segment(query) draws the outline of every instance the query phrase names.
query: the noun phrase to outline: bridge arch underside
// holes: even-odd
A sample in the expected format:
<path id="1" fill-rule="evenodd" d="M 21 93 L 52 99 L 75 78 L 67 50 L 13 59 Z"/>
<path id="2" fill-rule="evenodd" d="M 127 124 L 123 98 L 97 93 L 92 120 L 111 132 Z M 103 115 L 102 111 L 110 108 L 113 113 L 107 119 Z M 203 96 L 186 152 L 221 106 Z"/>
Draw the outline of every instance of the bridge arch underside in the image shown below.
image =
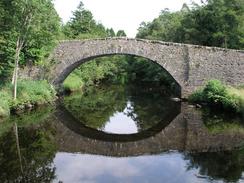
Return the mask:
<path id="1" fill-rule="evenodd" d="M 177 80 L 177 79 L 174 78 L 169 71 L 168 71 L 161 65 L 156 61 L 154 61 L 148 58 L 133 54 L 127 53 L 128 54 L 122 53 L 117 53 L 115 54 L 111 54 L 95 55 L 90 57 L 82 58 L 82 59 L 71 64 L 66 66 L 59 74 L 55 79 L 53 83 L 57 88 L 60 88 L 65 79 L 77 68 L 83 64 L 87 62 L 89 62 L 93 60 L 94 59 L 103 57 L 107 56 L 122 55 L 126 55 L 138 57 L 141 57 L 145 59 L 149 62 L 156 65 L 162 69 L 162 72 L 165 72 L 170 79 L 174 82 L 177 87 L 177 92 L 176 90 L 177 95 L 181 96 L 181 86 Z"/>

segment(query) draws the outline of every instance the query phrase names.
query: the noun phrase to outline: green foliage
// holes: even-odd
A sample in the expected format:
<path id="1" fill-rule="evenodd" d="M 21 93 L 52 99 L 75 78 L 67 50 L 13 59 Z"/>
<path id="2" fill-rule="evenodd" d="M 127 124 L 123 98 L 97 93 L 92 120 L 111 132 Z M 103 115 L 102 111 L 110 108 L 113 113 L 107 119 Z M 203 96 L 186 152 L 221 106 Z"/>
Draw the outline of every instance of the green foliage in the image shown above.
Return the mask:
<path id="1" fill-rule="evenodd" d="M 165 41 L 179 42 L 186 43 L 203 45 L 223 47 L 239 49 L 244 49 L 244 5 L 243 0 L 235 0 L 231 1 L 227 0 L 210 0 L 200 6 L 196 4 L 193 4 L 192 8 L 187 7 L 187 5 L 183 5 L 182 9 L 177 12 L 170 12 L 166 9 L 162 11 L 159 17 L 148 23 L 143 22 L 140 26 L 137 36 L 138 38 L 157 39 Z"/>
<path id="2" fill-rule="evenodd" d="M 228 110 L 239 113 L 243 112 L 244 105 L 244 95 L 240 93 L 239 94 L 239 95 L 234 92 L 233 89 L 229 88 L 221 83 L 220 81 L 216 80 L 210 80 L 204 88 L 195 92 L 189 97 L 189 101 L 197 103 L 206 103 L 209 105 L 220 107 L 226 110 Z"/>
<path id="3" fill-rule="evenodd" d="M 128 75 L 128 79 L 133 83 L 133 82 L 140 83 L 148 83 L 155 84 L 155 86 L 164 86 L 166 87 L 173 92 L 177 94 L 179 93 L 179 85 L 175 81 L 170 74 L 159 65 L 147 59 L 140 57 L 130 56 L 129 55 L 127 59 L 128 65 L 127 71 Z"/>
<path id="4" fill-rule="evenodd" d="M 46 81 L 45 80 L 41 81 L 36 81 L 22 80 L 24 81 L 20 81 L 19 84 L 18 88 L 19 98 L 11 104 L 13 107 L 21 104 L 32 103 L 32 104 L 39 103 L 37 104 L 47 103 L 53 101 L 55 97 L 56 93 L 53 87 Z"/>
<path id="5" fill-rule="evenodd" d="M 4 86 L 0 91 L 0 109 L 4 110 L 3 115 L 5 113 L 9 114 L 10 108 L 15 108 L 19 106 L 20 105 L 33 104 L 38 105 L 51 102 L 55 99 L 56 93 L 53 87 L 46 81 L 36 81 L 24 80 L 19 82 L 18 90 L 19 96 L 17 100 L 13 100 L 11 94 L 12 88 L 13 86 L 9 84 Z M 0 115 L 1 117 L 1 112 Z"/>
<path id="6" fill-rule="evenodd" d="M 118 30 L 118 32 L 116 34 L 117 37 L 126 37 L 126 34 L 124 30 Z"/>
<path id="7" fill-rule="evenodd" d="M 67 90 L 74 91 L 86 86 L 98 85 L 102 82 L 108 82 L 124 84 L 133 83 L 141 84 L 145 83 L 149 83 L 153 86 L 163 86 L 167 87 L 169 91 L 175 91 L 176 94 L 179 95 L 179 86 L 170 75 L 165 71 L 158 65 L 153 63 L 146 59 L 140 57 L 130 56 L 107 56 L 103 57 L 97 58 L 89 62 L 83 64 L 78 68 L 71 73 L 64 82 L 63 86 Z"/>
<path id="8" fill-rule="evenodd" d="M 75 11 L 73 12 L 73 16 L 69 22 L 63 26 L 63 32 L 66 38 L 70 39 L 84 39 L 102 37 L 106 37 L 107 35 L 107 33 L 105 27 L 101 24 L 96 22 L 93 17 L 92 13 L 84 8 L 84 5 L 81 1 L 80 3 Z"/>
<path id="9" fill-rule="evenodd" d="M 65 40 L 66 39 L 86 39 L 101 38 L 119 36 L 117 37 L 122 37 L 126 36 L 126 34 L 124 30 L 119 30 L 116 34 L 112 28 L 105 28 L 103 24 L 96 22 L 96 21 L 93 16 L 92 12 L 84 8 L 84 5 L 81 1 L 77 8 L 73 13 L 73 15 L 71 19 L 62 27 L 62 32 Z"/>
<path id="10" fill-rule="evenodd" d="M 55 45 L 60 32 L 60 19 L 52 3 L 52 0 L 45 0 L 41 1 L 35 0 L 31 0 L 27 1 L 23 0 L 15 1 L 17 0 L 4 0 L 0 2 L 0 8 L 1 12 L 0 17 L 0 38 L 1 42 L 0 47 L 0 79 L 7 78 L 12 74 L 13 70 L 14 61 L 16 45 L 18 39 L 20 39 L 24 44 L 20 54 L 20 64 L 24 65 L 28 62 L 37 63 L 35 62 L 43 61 L 49 54 Z"/>
<path id="11" fill-rule="evenodd" d="M 144 22 L 141 23 L 137 33 L 136 37 L 140 38 L 149 39 L 156 39 L 160 40 L 167 41 L 177 42 L 178 34 L 179 36 L 178 30 L 181 25 L 181 21 L 186 13 L 185 11 L 174 12 L 172 13 L 167 9 L 166 9 L 162 11 L 159 17 L 148 23 Z"/>
<path id="12" fill-rule="evenodd" d="M 4 89 L 0 89 L 0 119 L 1 117 L 3 118 L 8 117 L 10 115 L 10 111 L 9 104 L 12 99 L 11 95 Z"/>
<path id="13" fill-rule="evenodd" d="M 110 37 L 114 37 L 115 35 L 115 33 L 113 29 L 111 27 L 110 29 L 106 29 L 107 36 Z"/>
<path id="14" fill-rule="evenodd" d="M 113 82 L 119 81 L 124 74 L 125 76 L 124 70 L 126 66 L 126 56 L 111 56 L 109 57 L 105 56 L 107 57 L 102 57 L 94 59 L 91 61 L 83 64 L 72 72 L 65 80 L 63 85 L 66 90 L 74 91 L 86 86 L 96 85 L 100 83 L 101 81 L 105 80 L 109 80 Z"/>
<path id="15" fill-rule="evenodd" d="M 81 90 L 84 84 L 82 80 L 77 74 L 73 73 L 71 73 L 68 78 L 64 81 L 63 86 L 65 91 L 76 91 Z"/>

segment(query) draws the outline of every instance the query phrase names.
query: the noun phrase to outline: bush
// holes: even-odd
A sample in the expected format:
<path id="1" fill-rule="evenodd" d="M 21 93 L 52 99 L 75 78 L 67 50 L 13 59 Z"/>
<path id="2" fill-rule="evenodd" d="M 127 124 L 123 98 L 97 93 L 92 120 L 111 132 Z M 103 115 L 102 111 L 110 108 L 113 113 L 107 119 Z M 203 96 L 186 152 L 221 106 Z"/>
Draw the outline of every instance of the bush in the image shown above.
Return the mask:
<path id="1" fill-rule="evenodd" d="M 2 89 L 0 91 L 0 119 L 1 117 L 5 117 L 9 116 L 10 112 L 9 104 L 11 100 L 11 97 L 10 92 L 9 94 L 6 90 Z"/>
<path id="2" fill-rule="evenodd" d="M 50 102 L 54 100 L 56 93 L 53 87 L 46 81 L 45 80 L 39 81 L 24 80 L 18 82 L 17 94 L 17 98 L 14 102 L 14 99 L 10 104 L 11 107 L 15 107 L 16 106 L 30 103 L 33 104 L 41 104 Z M 11 92 L 12 90 L 12 85 L 11 87 Z"/>
<path id="3" fill-rule="evenodd" d="M 242 93 L 238 92 L 242 90 L 240 90 L 229 87 L 226 86 L 219 81 L 217 80 L 210 80 L 203 89 L 199 90 L 195 92 L 189 97 L 189 101 L 195 103 L 205 103 L 211 106 L 216 106 L 222 108 L 226 110 L 231 110 L 231 111 L 240 113 L 243 111 L 244 107 L 244 92 Z"/>
<path id="4" fill-rule="evenodd" d="M 13 109 L 18 107 L 20 105 L 32 104 L 36 104 L 38 105 L 51 102 L 55 99 L 56 93 L 53 87 L 46 81 L 39 81 L 23 80 L 18 82 L 17 93 L 17 99 L 15 100 L 14 101 L 12 96 L 13 90 L 13 85 L 9 84 L 5 85 L 0 91 L 0 116 L 4 116 L 9 115 L 11 107 Z"/>

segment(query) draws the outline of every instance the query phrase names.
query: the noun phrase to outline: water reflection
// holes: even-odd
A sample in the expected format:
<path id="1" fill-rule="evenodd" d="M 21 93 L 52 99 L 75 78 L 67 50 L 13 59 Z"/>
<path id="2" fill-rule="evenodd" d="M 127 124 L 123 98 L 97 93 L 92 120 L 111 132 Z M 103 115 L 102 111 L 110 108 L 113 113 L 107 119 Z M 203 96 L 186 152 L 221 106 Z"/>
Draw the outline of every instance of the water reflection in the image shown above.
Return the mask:
<path id="1" fill-rule="evenodd" d="M 138 131 L 137 126 L 134 120 L 130 117 L 127 115 L 133 111 L 133 106 L 132 106 L 130 101 L 127 101 L 127 103 L 125 109 L 121 112 L 117 112 L 113 114 L 105 124 L 106 125 L 102 128 L 98 130 L 100 130 L 111 133 L 120 134 L 128 134 L 137 133 Z"/>
<path id="2" fill-rule="evenodd" d="M 175 111 L 180 112 L 180 104 L 171 100 L 167 97 L 157 93 L 149 92 L 143 88 L 130 86 L 116 85 L 112 85 L 108 86 L 103 86 L 99 88 L 93 88 L 82 94 L 81 93 L 77 93 L 70 96 L 66 96 L 63 101 L 65 108 L 81 123 L 88 127 L 110 133 L 123 134 L 128 134 L 140 132 L 148 129 L 154 126 L 168 118 L 168 116 L 174 113 L 174 117 L 177 115 Z"/>
<path id="3" fill-rule="evenodd" d="M 238 119 L 234 119 L 234 123 L 217 115 L 212 115 L 182 104 L 179 109 L 173 111 L 165 120 L 150 126 L 136 123 L 138 128 L 143 130 L 130 134 L 116 134 L 100 131 L 82 124 L 79 118 L 74 117 L 71 112 L 67 110 L 67 106 L 59 106 L 55 109 L 45 108 L 32 112 L 27 115 L 13 118 L 10 121 L 1 123 L 0 130 L 0 182 L 110 182 L 162 182 L 179 183 L 212 182 L 240 182 L 244 181 L 243 173 L 244 169 L 244 128 L 242 124 Z M 139 108 L 132 109 L 136 102 L 131 97 L 124 100 L 131 103 L 117 102 L 123 103 L 120 112 L 129 113 L 125 106 L 134 111 Z M 147 117 L 142 113 L 136 113 L 135 119 L 141 119 L 143 122 Z M 16 122 L 18 133 L 18 142 L 16 139 L 16 131 L 13 127 Z M 19 162 L 18 145 L 22 162 Z M 217 123 L 222 119 L 226 123 Z M 106 125 L 97 125 L 104 128 Z M 98 115 L 100 111 L 95 111 Z"/>
<path id="4" fill-rule="evenodd" d="M 53 139 L 55 131 L 51 124 L 45 121 L 49 118 L 52 113 L 52 109 L 47 107 L 34 113 L 30 112 L 28 116 L 26 115 L 20 117 L 12 118 L 7 122 L 1 124 L 0 143 L 0 182 L 48 182 L 52 181 L 55 177 L 55 167 L 53 167 L 52 162 L 54 158 L 57 151 L 57 147 L 56 143 Z"/>
<path id="5" fill-rule="evenodd" d="M 186 154 L 184 158 L 184 159 L 189 161 L 187 165 L 187 170 L 192 170 L 199 169 L 199 177 L 207 177 L 205 178 L 211 177 L 208 179 L 213 180 L 223 180 L 227 182 L 233 182 L 244 181 L 243 171 L 244 169 L 244 149 L 239 149 L 241 150 L 237 150 L 222 152 L 203 153 L 191 154 Z"/>
<path id="6" fill-rule="evenodd" d="M 143 156 L 131 158 L 119 158 L 105 157 L 89 155 L 84 155 L 78 154 L 74 156 L 68 153 L 58 153 L 54 159 L 54 163 L 57 168 L 56 173 L 59 177 L 53 182 L 58 182 L 59 179 L 65 182 L 100 182 L 104 183 L 111 182 L 140 182 L 144 183 L 152 182 L 159 183 L 163 182 L 178 183 L 187 183 L 204 182 L 199 180 L 195 175 L 197 170 L 190 171 L 186 171 L 186 162 L 180 153 L 173 152 L 173 153 L 164 154 L 153 156 Z"/>

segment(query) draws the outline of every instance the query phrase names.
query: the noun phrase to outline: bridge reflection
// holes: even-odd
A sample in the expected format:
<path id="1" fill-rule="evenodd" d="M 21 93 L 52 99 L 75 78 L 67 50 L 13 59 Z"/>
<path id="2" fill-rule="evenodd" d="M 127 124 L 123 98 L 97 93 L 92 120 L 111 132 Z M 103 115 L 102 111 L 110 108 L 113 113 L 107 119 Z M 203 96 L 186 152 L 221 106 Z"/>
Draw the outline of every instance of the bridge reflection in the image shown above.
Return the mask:
<path id="1" fill-rule="evenodd" d="M 159 154 L 166 151 L 173 150 L 192 152 L 211 152 L 232 150 L 243 145 L 244 139 L 244 131 L 239 130 L 237 131 L 230 130 L 214 133 L 208 130 L 203 123 L 202 112 L 186 105 L 182 104 L 181 108 L 175 110 L 174 113 L 168 115 L 165 120 L 149 129 L 135 134 L 128 134 L 124 135 L 114 134 L 110 134 L 87 127 L 81 124 L 63 107 L 59 106 L 55 112 L 55 116 L 58 121 L 54 123 L 56 130 L 56 141 L 59 151 L 64 152 L 74 152 L 86 154 L 94 154 L 108 156 L 122 157 L 143 155 L 150 154 Z"/>

